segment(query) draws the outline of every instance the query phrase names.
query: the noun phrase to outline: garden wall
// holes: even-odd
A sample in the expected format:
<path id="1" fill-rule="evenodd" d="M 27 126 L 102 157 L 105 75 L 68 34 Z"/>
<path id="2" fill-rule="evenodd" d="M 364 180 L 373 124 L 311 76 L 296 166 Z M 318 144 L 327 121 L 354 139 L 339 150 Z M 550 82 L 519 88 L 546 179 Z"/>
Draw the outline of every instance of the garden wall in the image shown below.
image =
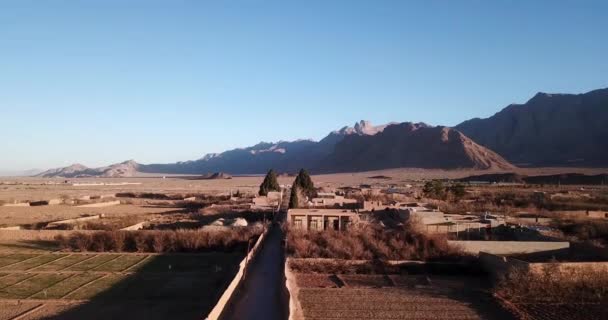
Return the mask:
<path id="1" fill-rule="evenodd" d="M 552 262 L 532 263 L 514 258 L 496 255 L 483 252 L 480 252 L 479 257 L 480 263 L 484 271 L 491 275 L 494 279 L 498 279 L 502 276 L 515 269 L 519 269 L 534 274 L 541 275 L 546 274 L 545 270 L 550 270 L 549 274 L 557 274 L 564 273 L 572 275 L 572 280 L 576 279 L 576 275 L 583 275 L 587 272 L 591 271 L 596 272 L 604 272 L 608 273 L 608 262 Z"/>
<path id="2" fill-rule="evenodd" d="M 450 245 L 459 247 L 465 252 L 477 255 L 481 252 L 483 252 L 500 255 L 504 255 L 528 253 L 562 250 L 568 249 L 570 246 L 570 242 L 530 241 L 447 241 Z"/>
<path id="3" fill-rule="evenodd" d="M 231 282 L 207 317 L 206 320 L 214 320 L 221 319 L 222 314 L 226 311 L 227 307 L 244 280 L 247 269 L 251 263 L 262 244 L 268 232 L 268 228 L 264 233 L 262 233 L 251 250 L 239 265 L 239 270 Z"/>

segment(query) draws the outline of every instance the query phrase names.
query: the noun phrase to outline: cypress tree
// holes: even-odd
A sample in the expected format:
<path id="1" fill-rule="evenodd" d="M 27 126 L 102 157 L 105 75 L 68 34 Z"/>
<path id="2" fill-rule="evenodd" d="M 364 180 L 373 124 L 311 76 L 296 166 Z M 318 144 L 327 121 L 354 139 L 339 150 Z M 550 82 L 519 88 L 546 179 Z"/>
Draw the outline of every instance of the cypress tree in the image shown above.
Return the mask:
<path id="1" fill-rule="evenodd" d="M 298 190 L 298 186 L 294 184 L 292 187 L 290 196 L 289 201 L 289 208 L 297 208 L 299 207 Z"/>
<path id="2" fill-rule="evenodd" d="M 267 196 L 268 192 L 273 191 L 280 191 L 280 186 L 279 183 L 278 185 L 277 176 L 273 169 L 269 170 L 262 183 L 260 186 L 259 193 L 260 196 Z"/>
<path id="3" fill-rule="evenodd" d="M 313 181 L 312 180 L 310 176 L 305 169 L 301 169 L 298 174 L 294 182 L 294 186 L 298 186 L 302 191 L 308 198 L 312 198 L 316 196 L 316 192 Z"/>

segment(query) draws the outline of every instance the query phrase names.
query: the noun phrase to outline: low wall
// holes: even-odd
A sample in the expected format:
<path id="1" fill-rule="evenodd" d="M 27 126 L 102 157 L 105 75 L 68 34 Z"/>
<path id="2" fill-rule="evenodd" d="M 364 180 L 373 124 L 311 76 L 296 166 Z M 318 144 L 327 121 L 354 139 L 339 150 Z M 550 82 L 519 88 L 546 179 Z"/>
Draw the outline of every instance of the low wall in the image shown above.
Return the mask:
<path id="1" fill-rule="evenodd" d="M 141 222 L 134 225 L 129 226 L 121 229 L 119 230 L 126 231 L 134 231 L 143 229 L 146 226 L 147 222 Z"/>
<path id="2" fill-rule="evenodd" d="M 581 219 L 590 218 L 594 219 L 601 218 L 605 219 L 608 218 L 608 211 L 581 210 L 565 210 L 561 211 L 555 211 L 551 214 L 557 215 L 563 218 L 576 218 Z"/>
<path id="3" fill-rule="evenodd" d="M 604 273 L 608 273 L 608 262 L 563 262 L 559 263 L 529 263 L 528 269 L 530 272 L 540 274 L 544 273 L 544 270 L 550 270 L 551 273 L 557 272 L 562 273 L 566 273 L 576 275 L 577 271 L 587 270 Z"/>
<path id="4" fill-rule="evenodd" d="M 215 320 L 220 319 L 222 315 L 225 311 L 231 300 L 234 296 L 238 288 L 241 284 L 244 279 L 246 272 L 246 270 L 251 263 L 256 254 L 260 247 L 268 232 L 268 228 L 258 239 L 253 247 L 244 259 L 239 263 L 239 269 L 237 273 L 214 307 L 206 318 L 208 320 Z"/>
<path id="5" fill-rule="evenodd" d="M 103 217 L 103 215 L 99 214 L 101 215 L 97 215 L 82 217 L 76 218 L 63 220 L 51 222 L 52 223 L 48 223 L 47 227 L 49 227 L 67 224 L 74 224 L 80 222 L 92 220 L 97 220 Z"/>
<path id="6" fill-rule="evenodd" d="M 6 203 L 1 206 L 10 207 L 28 207 L 30 206 L 29 202 L 24 202 L 26 203 Z"/>
<path id="7" fill-rule="evenodd" d="M 608 273 L 608 262 L 554 262 L 532 263 L 514 258 L 510 257 L 501 256 L 484 252 L 480 252 L 479 259 L 481 265 L 484 271 L 491 275 L 494 280 L 499 279 L 506 274 L 513 270 L 518 269 L 525 272 L 529 272 L 534 275 L 545 276 L 546 274 L 559 276 L 561 274 L 568 274 L 572 280 L 576 280 L 578 276 L 584 276 L 590 272 L 597 273 Z M 564 279 L 562 276 L 560 279 Z"/>
<path id="8" fill-rule="evenodd" d="M 49 200 L 48 201 L 48 205 L 58 205 L 63 203 L 63 200 L 61 199 L 51 199 Z"/>
<path id="9" fill-rule="evenodd" d="M 286 286 L 288 290 L 289 294 L 289 320 L 299 320 L 304 319 L 303 312 L 298 296 L 299 296 L 299 288 L 297 284 L 295 274 L 291 270 L 289 266 L 289 261 L 293 258 L 287 258 L 285 262 L 284 270 L 286 279 Z"/>
<path id="10" fill-rule="evenodd" d="M 507 217 L 507 222 L 515 224 L 526 225 L 542 226 L 546 226 L 550 225 L 553 221 L 553 219 L 551 218 L 546 218 L 540 217 L 536 218 L 530 217 Z"/>
<path id="11" fill-rule="evenodd" d="M 120 201 L 116 200 L 118 201 L 114 201 L 104 202 L 94 203 L 82 205 L 77 206 L 77 207 L 82 208 L 93 208 L 106 207 L 111 206 L 120 205 Z"/>
<path id="12" fill-rule="evenodd" d="M 0 230 L 4 231 L 9 230 L 21 230 L 21 226 L 10 226 L 8 227 L 1 227 Z"/>
<path id="13" fill-rule="evenodd" d="M 502 255 L 530 253 L 567 249 L 571 246 L 569 242 L 531 241 L 448 241 L 449 245 L 457 247 L 468 253 L 474 254 L 478 254 L 481 252 Z"/>

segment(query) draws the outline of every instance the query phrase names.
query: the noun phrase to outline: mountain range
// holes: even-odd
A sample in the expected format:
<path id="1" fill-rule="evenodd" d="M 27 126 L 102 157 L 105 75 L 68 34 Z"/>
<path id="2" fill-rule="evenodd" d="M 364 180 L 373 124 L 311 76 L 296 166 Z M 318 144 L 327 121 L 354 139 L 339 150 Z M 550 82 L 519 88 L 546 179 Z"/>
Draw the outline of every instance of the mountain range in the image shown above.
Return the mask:
<path id="1" fill-rule="evenodd" d="M 599 167 L 608 165 L 608 89 L 599 89 L 583 94 L 556 94 L 538 93 L 525 104 L 512 104 L 487 119 L 472 119 L 459 124 L 455 128 L 480 144 L 496 152 L 518 166 L 560 166 Z"/>
<path id="2" fill-rule="evenodd" d="M 208 154 L 197 160 L 167 164 L 139 164 L 132 160 L 102 168 L 89 168 L 79 165 L 45 171 L 37 176 L 44 177 L 84 177 L 89 176 L 110 177 L 133 176 L 140 173 L 179 174 L 202 174 L 214 172 L 226 172 L 232 174 L 261 174 L 272 168 L 280 172 L 294 172 L 303 167 L 317 173 L 364 171 L 407 167 L 453 169 L 464 168 L 508 170 L 514 168 L 513 162 L 520 166 L 608 166 L 608 89 L 601 89 L 582 94 L 554 94 L 538 93 L 525 104 L 511 104 L 488 119 L 471 119 L 454 127 L 432 126 L 422 123 L 390 123 L 376 127 L 367 121 L 360 121 L 352 127 L 344 127 L 330 133 L 318 142 L 310 140 L 282 141 L 275 143 L 263 142 L 250 147 L 235 149 L 216 154 Z"/>
<path id="3" fill-rule="evenodd" d="M 71 178 L 94 177 L 106 177 L 110 178 L 115 177 L 127 177 L 136 176 L 140 171 L 141 165 L 132 160 L 131 160 L 120 163 L 111 165 L 106 167 L 94 168 L 90 168 L 80 164 L 74 164 L 67 167 L 52 169 L 37 174 L 34 176 L 47 178 L 56 177 Z"/>

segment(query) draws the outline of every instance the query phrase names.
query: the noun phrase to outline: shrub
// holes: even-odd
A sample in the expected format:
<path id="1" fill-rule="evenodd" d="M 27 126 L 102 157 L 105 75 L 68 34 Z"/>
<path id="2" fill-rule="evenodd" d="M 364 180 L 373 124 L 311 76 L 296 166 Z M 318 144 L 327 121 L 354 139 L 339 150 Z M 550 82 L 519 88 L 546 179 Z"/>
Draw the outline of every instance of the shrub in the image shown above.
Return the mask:
<path id="1" fill-rule="evenodd" d="M 92 243 L 90 235 L 84 233 L 76 232 L 69 236 L 71 237 L 65 238 L 67 241 L 67 243 L 61 246 L 64 247 L 68 247 L 73 249 L 77 249 L 79 251 L 87 251 L 91 244 Z"/>
<path id="2" fill-rule="evenodd" d="M 273 169 L 269 170 L 262 183 L 260 186 L 258 194 L 261 196 L 265 196 L 271 191 L 280 191 L 280 187 L 277 180 L 277 176 Z"/>
<path id="3" fill-rule="evenodd" d="M 310 176 L 306 170 L 301 169 L 298 174 L 292 186 L 295 190 L 296 187 L 306 196 L 310 199 L 314 198 L 317 194 L 315 189 L 314 184 Z"/>
<path id="4" fill-rule="evenodd" d="M 434 180 L 426 183 L 425 184 L 422 191 L 426 197 L 436 199 L 444 200 L 447 196 L 447 192 L 445 187 L 442 181 L 438 180 Z"/>
<path id="5" fill-rule="evenodd" d="M 535 272 L 518 268 L 513 270 L 503 277 L 495 289 L 495 293 L 505 298 L 514 302 L 537 303 L 590 303 L 605 302 L 608 297 L 608 274 L 603 270 L 594 268 L 592 265 L 574 268 L 559 268 L 557 264 L 548 264 L 539 271 Z"/>
<path id="6" fill-rule="evenodd" d="M 356 228 L 343 232 L 330 230 L 322 231 L 288 230 L 287 250 L 290 255 L 296 258 L 324 258 L 366 260 L 376 259 L 387 260 L 422 260 L 445 259 L 457 259 L 465 255 L 458 250 L 449 246 L 446 237 L 436 236 L 429 236 L 415 231 L 409 228 L 405 228 L 401 230 L 387 230 L 380 228 L 365 227 L 367 228 Z"/>
<path id="7" fill-rule="evenodd" d="M 297 185 L 294 185 L 291 190 L 289 201 L 289 208 L 298 208 L 299 206 L 299 200 L 298 193 L 299 193 Z"/>
<path id="8" fill-rule="evenodd" d="M 61 235 L 54 238 L 63 250 L 105 252 L 109 251 L 120 252 L 154 252 L 158 253 L 171 252 L 221 251 L 232 251 L 246 248 L 249 241 L 256 238 L 261 234 L 262 229 L 255 227 L 237 228 L 224 231 L 184 230 L 150 231 L 100 231 L 92 233 L 75 232 L 68 236 Z"/>
<path id="9" fill-rule="evenodd" d="M 552 225 L 555 228 L 559 229 L 565 234 L 569 236 L 575 237 L 580 240 L 599 240 L 608 244 L 608 221 L 602 220 L 582 220 L 578 221 L 574 220 L 555 220 Z"/>

